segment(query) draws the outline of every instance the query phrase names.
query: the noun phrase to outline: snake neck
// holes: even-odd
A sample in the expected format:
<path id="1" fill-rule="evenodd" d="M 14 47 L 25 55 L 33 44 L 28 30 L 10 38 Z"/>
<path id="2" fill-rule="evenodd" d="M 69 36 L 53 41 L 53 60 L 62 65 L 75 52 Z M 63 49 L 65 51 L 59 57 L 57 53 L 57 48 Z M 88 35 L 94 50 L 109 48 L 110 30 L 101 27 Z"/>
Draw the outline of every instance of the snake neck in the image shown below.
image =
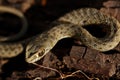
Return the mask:
<path id="1" fill-rule="evenodd" d="M 55 46 L 58 41 L 64 38 L 66 38 L 74 36 L 75 32 L 74 29 L 68 27 L 70 27 L 74 26 L 69 23 L 53 22 L 51 26 L 55 26 L 53 28 L 41 34 L 36 37 L 35 38 L 35 39 L 31 41 L 28 45 L 26 49 L 26 60 L 28 63 L 32 63 L 37 61 L 41 59 L 43 57 Z"/>

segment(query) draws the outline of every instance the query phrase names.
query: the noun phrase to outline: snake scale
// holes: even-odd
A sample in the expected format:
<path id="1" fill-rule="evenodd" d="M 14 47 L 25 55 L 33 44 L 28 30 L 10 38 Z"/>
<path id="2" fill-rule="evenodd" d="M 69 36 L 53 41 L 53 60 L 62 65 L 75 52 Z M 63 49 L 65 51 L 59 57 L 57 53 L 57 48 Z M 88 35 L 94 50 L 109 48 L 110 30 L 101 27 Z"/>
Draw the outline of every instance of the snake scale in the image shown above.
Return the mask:
<path id="1" fill-rule="evenodd" d="M 92 8 L 84 8 L 80 9 L 74 10 L 66 14 L 55 21 L 51 24 L 52 28 L 46 31 L 41 34 L 39 34 L 27 44 L 26 51 L 26 62 L 31 63 L 33 63 L 39 60 L 45 56 L 56 44 L 58 41 L 64 38 L 76 38 L 80 40 L 83 44 L 89 47 L 99 51 L 107 51 L 112 49 L 117 46 L 120 40 L 120 24 L 115 18 L 105 15 L 96 9 Z M 106 35 L 106 36 L 102 38 L 98 38 L 89 33 L 84 27 L 85 26 L 90 25 L 92 24 L 98 24 L 96 25 L 104 24 L 108 26 L 109 31 Z M 0 50 L 5 50 L 4 47 L 4 45 L 0 44 Z M 6 55 L 10 55 L 8 53 L 4 51 Z M 4 53 L 2 54 L 0 54 L 0 56 L 4 55 Z M 12 53 L 13 55 L 15 54 L 14 52 Z M 12 47 L 12 45 L 8 47 Z M 20 54 L 18 53 L 16 53 L 16 54 Z M 18 47 L 21 48 L 23 47 Z M 17 42 L 16 44 L 18 44 Z M 14 51 L 14 49 L 12 50 Z"/>

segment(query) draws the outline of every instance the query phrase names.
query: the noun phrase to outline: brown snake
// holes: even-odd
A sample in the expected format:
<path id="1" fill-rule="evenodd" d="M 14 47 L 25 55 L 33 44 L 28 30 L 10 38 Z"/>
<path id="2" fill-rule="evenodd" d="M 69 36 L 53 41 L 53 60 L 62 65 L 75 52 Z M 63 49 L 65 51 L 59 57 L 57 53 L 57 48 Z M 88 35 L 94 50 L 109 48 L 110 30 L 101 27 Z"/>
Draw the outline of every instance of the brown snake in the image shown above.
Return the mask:
<path id="1" fill-rule="evenodd" d="M 84 8 L 76 10 L 75 10 L 61 17 L 50 25 L 54 27 L 50 29 L 43 33 L 38 35 L 27 45 L 26 50 L 26 61 L 29 63 L 33 63 L 39 60 L 45 56 L 56 44 L 58 41 L 64 38 L 68 38 L 71 37 L 76 39 L 76 38 L 80 40 L 83 44 L 89 47 L 99 51 L 107 51 L 112 49 L 117 46 L 120 40 L 120 24 L 115 18 L 108 16 L 105 15 L 97 10 L 93 8 Z M 84 26 L 91 25 L 93 24 L 100 25 L 102 24 L 107 26 L 105 27 L 108 27 L 109 31 L 106 35 L 105 37 L 99 38 L 96 37 L 90 34 L 84 27 Z M 4 50 L 4 51 L 2 51 L 6 53 L 0 54 L 0 57 L 12 57 L 18 55 L 20 53 L 19 51 L 15 53 L 16 52 L 10 53 L 14 55 L 12 56 L 8 56 L 10 55 L 6 52 L 5 51 L 4 46 L 5 44 L 4 44 L 0 43 L 0 50 Z M 15 43 L 15 46 L 19 44 L 19 45 L 22 43 Z M 19 46 L 20 49 L 23 50 L 23 47 Z M 9 45 L 9 48 L 12 47 L 12 45 Z M 14 47 L 13 47 L 13 51 L 14 51 Z"/>
<path id="2" fill-rule="evenodd" d="M 39 60 L 45 56 L 56 44 L 58 41 L 64 38 L 68 38 L 70 37 L 79 39 L 83 44 L 89 47 L 99 51 L 107 51 L 112 49 L 117 46 L 120 40 L 120 24 L 115 18 L 108 16 L 105 15 L 97 10 L 93 8 L 84 8 L 76 10 L 75 10 L 61 17 L 50 25 L 54 27 L 51 29 L 39 35 L 27 45 L 26 52 L 26 61 L 29 63 L 33 63 Z M 91 25 L 93 24 L 100 25 L 102 24 L 107 26 L 105 27 L 108 27 L 109 31 L 105 36 L 106 37 L 98 38 L 90 34 L 84 27 L 84 26 Z"/>

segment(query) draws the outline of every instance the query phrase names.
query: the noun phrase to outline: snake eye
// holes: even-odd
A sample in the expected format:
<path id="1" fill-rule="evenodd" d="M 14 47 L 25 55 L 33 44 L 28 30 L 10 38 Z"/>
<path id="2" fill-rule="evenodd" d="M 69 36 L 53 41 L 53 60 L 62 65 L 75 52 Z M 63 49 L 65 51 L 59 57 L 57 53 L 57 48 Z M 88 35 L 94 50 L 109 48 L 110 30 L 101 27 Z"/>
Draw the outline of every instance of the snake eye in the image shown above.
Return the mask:
<path id="1" fill-rule="evenodd" d="M 39 52 L 38 55 L 41 56 L 45 53 L 45 52 L 44 48 L 43 51 Z"/>
<path id="2" fill-rule="evenodd" d="M 38 53 L 39 56 L 41 56 L 45 53 L 43 52 Z"/>

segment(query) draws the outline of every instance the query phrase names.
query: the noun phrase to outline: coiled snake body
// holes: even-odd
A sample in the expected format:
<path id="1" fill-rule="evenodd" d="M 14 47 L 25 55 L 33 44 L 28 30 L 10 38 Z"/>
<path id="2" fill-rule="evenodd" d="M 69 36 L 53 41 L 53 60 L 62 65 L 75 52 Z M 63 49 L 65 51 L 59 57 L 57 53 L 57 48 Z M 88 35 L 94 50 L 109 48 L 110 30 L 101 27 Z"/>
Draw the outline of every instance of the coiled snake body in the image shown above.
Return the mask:
<path id="1" fill-rule="evenodd" d="M 8 13 L 13 14 L 15 15 L 21 19 L 21 23 L 23 24 L 20 31 L 15 35 L 8 37 L 0 36 L 0 57 L 3 58 L 10 58 L 16 56 L 22 52 L 23 50 L 24 49 L 22 44 L 21 43 L 25 41 L 21 41 L 19 44 L 19 42 L 15 43 L 17 42 L 13 43 L 7 43 L 3 41 L 11 41 L 16 40 L 23 36 L 27 29 L 27 24 L 28 26 L 27 21 L 23 13 L 20 11 L 14 8 L 6 6 L 0 6 L 0 12 L 4 13 Z"/>
<path id="2" fill-rule="evenodd" d="M 120 23 L 115 19 L 113 17 L 107 16 L 103 14 L 97 10 L 93 8 L 84 8 L 76 10 L 75 10 L 61 17 L 50 25 L 54 27 L 48 30 L 49 31 L 43 32 L 44 33 L 38 35 L 27 45 L 26 50 L 26 61 L 29 63 L 33 63 L 39 60 L 45 56 L 55 45 L 58 41 L 64 38 L 66 38 L 70 37 L 79 39 L 83 44 L 91 48 L 95 49 L 99 51 L 107 51 L 112 49 L 117 46 L 120 40 Z M 99 24 L 97 25 L 103 24 L 107 25 L 108 29 L 109 27 L 109 31 L 104 38 L 98 38 L 90 34 L 84 27 L 85 26 L 90 25 L 92 24 Z M 3 47 L 3 45 L 1 45 L 0 48 L 1 50 Z M 1 58 L 2 57 L 1 55 L 3 54 L 0 54 Z M 19 54 L 18 52 L 17 54 Z M 11 46 L 12 48 L 12 45 Z"/>
<path id="3" fill-rule="evenodd" d="M 53 23 L 52 24 L 53 28 L 39 35 L 33 40 L 29 43 L 26 49 L 26 61 L 29 63 L 33 63 L 39 60 L 47 54 L 55 45 L 58 41 L 64 38 L 66 38 L 70 37 L 79 39 L 83 44 L 87 46 L 97 50 L 100 51 L 107 51 L 112 49 L 119 43 L 120 39 L 120 24 L 117 20 L 112 17 L 108 16 L 106 16 L 97 10 L 92 8 L 85 8 L 81 9 L 75 10 L 61 17 Z M 109 31 L 106 35 L 105 37 L 101 38 L 96 38 L 96 37 L 91 35 L 83 26 L 91 25 L 92 24 L 104 24 L 109 26 Z"/>

